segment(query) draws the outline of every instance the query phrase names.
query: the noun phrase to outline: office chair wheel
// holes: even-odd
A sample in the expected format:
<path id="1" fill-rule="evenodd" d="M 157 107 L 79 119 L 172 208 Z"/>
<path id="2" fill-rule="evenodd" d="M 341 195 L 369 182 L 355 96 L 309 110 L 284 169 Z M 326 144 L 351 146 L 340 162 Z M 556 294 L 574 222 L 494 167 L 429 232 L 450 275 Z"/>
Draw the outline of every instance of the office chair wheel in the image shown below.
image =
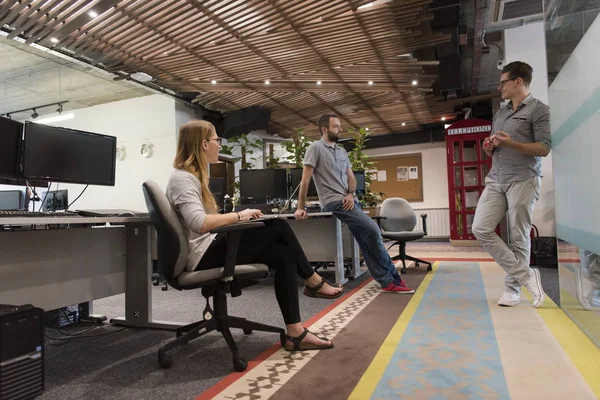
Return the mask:
<path id="1" fill-rule="evenodd" d="M 161 367 L 161 368 L 166 369 L 171 367 L 173 361 L 171 356 L 167 355 L 162 352 L 159 351 L 158 358 L 159 363 Z"/>
<path id="2" fill-rule="evenodd" d="M 417 262 L 415 262 L 415 267 L 418 268 L 420 267 L 420 264 Z"/>
<path id="3" fill-rule="evenodd" d="M 285 347 L 286 339 L 286 335 L 285 333 L 281 333 L 280 336 L 280 343 L 282 347 Z"/>
<path id="4" fill-rule="evenodd" d="M 243 333 L 247 335 L 249 335 L 253 333 L 253 330 L 251 329 L 243 329 Z"/>
<path id="5" fill-rule="evenodd" d="M 427 271 L 432 271 L 432 267 L 433 266 L 429 265 L 428 264 Z"/>
<path id="6" fill-rule="evenodd" d="M 407 268 L 405 267 L 404 266 L 401 270 L 402 275 L 403 274 L 406 274 L 407 272 Z"/>
<path id="7" fill-rule="evenodd" d="M 242 372 L 246 370 L 248 362 L 243 358 L 239 357 L 233 359 L 233 366 L 235 371 L 238 372 Z"/>

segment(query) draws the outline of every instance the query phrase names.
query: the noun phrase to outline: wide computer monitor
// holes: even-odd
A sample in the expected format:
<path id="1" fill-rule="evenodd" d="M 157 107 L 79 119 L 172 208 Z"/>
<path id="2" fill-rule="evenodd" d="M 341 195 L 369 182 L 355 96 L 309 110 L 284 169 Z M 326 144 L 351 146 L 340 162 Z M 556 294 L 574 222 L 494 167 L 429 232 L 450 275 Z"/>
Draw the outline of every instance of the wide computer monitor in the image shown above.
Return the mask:
<path id="1" fill-rule="evenodd" d="M 284 199 L 288 197 L 287 188 L 287 171 L 284 169 L 259 169 L 255 170 L 239 170 L 240 192 L 240 197 L 245 200 L 260 199 L 270 199 L 277 198 Z"/>
<path id="2" fill-rule="evenodd" d="M 20 150 L 23 133 L 23 124 L 4 117 L 0 117 L 0 178 L 16 179 L 19 178 Z"/>
<path id="3" fill-rule="evenodd" d="M 303 169 L 299 168 L 300 169 L 291 169 L 290 173 L 291 177 L 291 190 L 293 194 L 293 192 L 301 182 Z M 307 194 L 307 197 L 316 197 L 318 196 L 313 178 L 311 177 Z M 295 193 L 294 197 L 298 197 L 300 188 Z"/>
<path id="4" fill-rule="evenodd" d="M 0 191 L 0 210 L 5 211 L 14 211 L 23 209 L 24 198 L 24 194 L 22 190 L 8 190 L 4 191 Z"/>
<path id="5" fill-rule="evenodd" d="M 23 165 L 23 177 L 26 179 L 110 186 L 115 186 L 116 154 L 116 137 L 64 128 L 26 122 L 25 127 Z"/>
<path id="6" fill-rule="evenodd" d="M 41 207 L 41 211 L 63 211 L 68 209 L 68 190 L 64 189 L 61 190 L 49 191 L 41 194 L 41 198 L 43 202 Z"/>
<path id="7" fill-rule="evenodd" d="M 353 171 L 353 173 L 356 179 L 357 185 L 356 190 L 357 196 L 360 196 L 365 195 L 366 190 L 365 171 L 363 170 L 355 170 L 357 171 Z"/>

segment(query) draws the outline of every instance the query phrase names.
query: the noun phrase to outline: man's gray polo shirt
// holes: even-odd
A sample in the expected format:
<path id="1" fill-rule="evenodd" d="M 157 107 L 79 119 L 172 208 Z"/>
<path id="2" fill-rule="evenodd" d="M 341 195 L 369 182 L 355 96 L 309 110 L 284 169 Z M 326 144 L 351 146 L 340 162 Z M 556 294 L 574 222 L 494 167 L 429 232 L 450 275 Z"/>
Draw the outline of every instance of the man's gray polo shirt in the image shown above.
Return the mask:
<path id="1" fill-rule="evenodd" d="M 542 144 L 549 149 L 551 148 L 550 114 L 549 107 L 529 94 L 514 111 L 511 102 L 497 112 L 493 121 L 493 133 L 500 131 L 507 133 L 512 140 L 523 143 L 532 143 L 537 142 Z M 526 180 L 533 177 L 541 176 L 541 157 L 524 155 L 511 148 L 498 147 L 493 150 L 493 165 L 488 177 L 500 183 L 508 183 Z"/>
<path id="2" fill-rule="evenodd" d="M 307 149 L 304 158 L 304 165 L 308 165 L 314 167 L 313 176 L 321 208 L 335 201 L 342 201 L 344 197 L 348 194 L 348 179 L 347 170 L 351 167 L 346 150 L 342 147 L 336 144 L 330 146 L 322 139 L 312 143 Z"/>

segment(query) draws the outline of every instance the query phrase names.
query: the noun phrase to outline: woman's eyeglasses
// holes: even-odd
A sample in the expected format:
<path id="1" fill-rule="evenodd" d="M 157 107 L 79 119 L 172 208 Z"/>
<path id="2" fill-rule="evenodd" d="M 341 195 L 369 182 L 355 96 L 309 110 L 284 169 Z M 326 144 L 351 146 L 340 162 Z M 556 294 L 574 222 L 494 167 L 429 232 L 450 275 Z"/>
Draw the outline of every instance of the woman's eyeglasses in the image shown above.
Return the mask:
<path id="1" fill-rule="evenodd" d="M 217 138 L 206 139 L 209 141 L 213 140 L 217 142 L 220 146 L 222 143 L 223 138 L 219 137 Z"/>

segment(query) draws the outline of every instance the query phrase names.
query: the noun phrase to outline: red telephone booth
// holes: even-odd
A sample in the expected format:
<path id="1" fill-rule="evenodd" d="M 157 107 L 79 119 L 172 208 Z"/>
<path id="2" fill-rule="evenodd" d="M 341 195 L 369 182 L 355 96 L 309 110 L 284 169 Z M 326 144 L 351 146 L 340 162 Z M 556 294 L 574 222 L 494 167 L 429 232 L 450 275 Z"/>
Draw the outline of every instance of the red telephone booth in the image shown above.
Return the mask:
<path id="1" fill-rule="evenodd" d="M 476 240 L 471 230 L 476 207 L 480 196 L 485 187 L 485 179 L 492 165 L 492 161 L 482 149 L 484 139 L 490 136 L 492 127 L 492 122 L 481 119 L 467 119 L 452 124 L 446 130 L 449 197 L 450 231 L 451 242 Z"/>

